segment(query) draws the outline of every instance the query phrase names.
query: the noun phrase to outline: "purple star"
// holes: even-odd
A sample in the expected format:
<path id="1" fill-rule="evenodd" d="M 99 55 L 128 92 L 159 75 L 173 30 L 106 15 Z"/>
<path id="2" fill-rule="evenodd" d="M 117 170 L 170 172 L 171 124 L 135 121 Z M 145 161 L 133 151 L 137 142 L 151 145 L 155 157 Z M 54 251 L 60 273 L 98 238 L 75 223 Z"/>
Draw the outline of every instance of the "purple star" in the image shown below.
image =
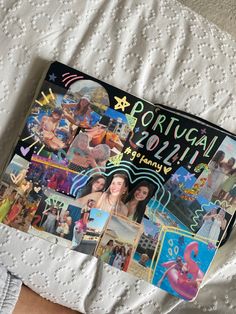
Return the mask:
<path id="1" fill-rule="evenodd" d="M 49 75 L 49 81 L 51 81 L 55 82 L 56 77 L 57 78 L 54 73 L 50 74 Z"/>
<path id="2" fill-rule="evenodd" d="M 201 135 L 206 134 L 206 129 L 201 129 L 201 134 L 203 134 Z"/>
<path id="3" fill-rule="evenodd" d="M 193 176 L 194 178 L 194 174 L 186 173 L 188 174 L 184 176 L 184 178 L 185 182 L 192 179 Z"/>
<path id="4" fill-rule="evenodd" d="M 172 182 L 175 181 L 179 182 L 179 177 L 182 176 L 176 173 L 171 175 L 171 180 Z"/>

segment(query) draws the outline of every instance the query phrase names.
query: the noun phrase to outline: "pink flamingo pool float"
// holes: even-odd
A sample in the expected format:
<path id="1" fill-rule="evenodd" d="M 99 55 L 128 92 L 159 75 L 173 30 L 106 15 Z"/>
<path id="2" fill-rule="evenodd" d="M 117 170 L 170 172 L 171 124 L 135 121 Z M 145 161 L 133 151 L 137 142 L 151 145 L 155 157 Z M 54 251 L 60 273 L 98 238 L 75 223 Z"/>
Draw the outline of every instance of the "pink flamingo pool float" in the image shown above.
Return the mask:
<path id="1" fill-rule="evenodd" d="M 188 300 L 192 300 L 196 296 L 198 289 L 198 287 L 203 278 L 204 274 L 200 269 L 198 265 L 191 257 L 191 253 L 194 252 L 195 257 L 198 253 L 198 242 L 192 242 L 186 246 L 184 253 L 184 260 L 186 263 L 188 273 L 192 275 L 192 279 L 188 278 L 187 274 L 183 273 L 179 270 L 171 266 L 176 265 L 176 261 L 169 261 L 162 264 L 162 266 L 168 268 L 172 267 L 167 273 L 167 277 L 169 281 L 171 286 L 177 293 L 183 297 Z"/>

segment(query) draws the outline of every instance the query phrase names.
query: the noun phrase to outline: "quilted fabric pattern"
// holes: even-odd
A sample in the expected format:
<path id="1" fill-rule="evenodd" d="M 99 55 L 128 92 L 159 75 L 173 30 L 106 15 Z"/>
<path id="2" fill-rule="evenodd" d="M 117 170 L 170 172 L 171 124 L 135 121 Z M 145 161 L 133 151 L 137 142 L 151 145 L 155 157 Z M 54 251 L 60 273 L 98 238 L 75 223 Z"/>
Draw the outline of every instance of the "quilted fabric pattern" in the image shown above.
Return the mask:
<path id="1" fill-rule="evenodd" d="M 56 1 L 42 0 L 16 1 L 0 0 L 0 68 L 1 72 L 0 85 L 0 97 L 1 167 L 3 167 L 23 123 L 37 85 L 49 60 L 58 60 L 152 102 L 161 103 L 186 111 L 207 119 L 235 133 L 236 105 L 236 43 L 226 34 L 174 0 L 154 0 L 142 1 L 116 0 L 112 1 L 100 0 L 60 0 Z M 188 313 L 192 310 L 196 312 L 235 313 L 236 306 L 235 299 L 236 285 L 235 256 L 236 250 L 234 246 L 235 232 L 229 242 L 219 251 L 206 280 L 195 302 L 187 304 L 148 284 L 131 276 L 101 264 L 96 259 L 58 247 L 53 244 L 1 225 L 0 250 L 1 261 L 9 271 L 18 276 L 30 287 L 44 297 L 82 312 L 92 313 Z"/>

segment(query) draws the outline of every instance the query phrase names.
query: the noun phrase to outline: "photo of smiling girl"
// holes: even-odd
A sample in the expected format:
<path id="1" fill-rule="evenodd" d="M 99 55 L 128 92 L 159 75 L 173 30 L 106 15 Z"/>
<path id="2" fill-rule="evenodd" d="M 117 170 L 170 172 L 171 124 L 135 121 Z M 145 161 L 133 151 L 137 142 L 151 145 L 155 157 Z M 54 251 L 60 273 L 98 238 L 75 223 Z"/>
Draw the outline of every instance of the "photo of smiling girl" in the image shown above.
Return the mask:
<path id="1" fill-rule="evenodd" d="M 128 195 L 126 199 L 125 204 L 128 209 L 128 214 L 127 216 L 129 220 L 132 220 L 138 222 L 140 224 L 142 219 L 148 203 L 153 195 L 154 190 L 154 186 L 148 182 L 146 181 L 141 181 L 140 183 L 136 185 L 133 189 Z"/>
<path id="2" fill-rule="evenodd" d="M 78 198 L 77 201 L 80 206 L 84 206 L 89 199 L 93 199 L 96 203 L 95 204 L 95 208 L 99 208 L 105 211 L 110 212 L 121 215 L 127 217 L 128 213 L 128 209 L 126 205 L 125 205 L 123 201 L 127 195 L 128 187 L 128 177 L 124 174 L 118 173 L 113 176 L 110 184 L 105 192 L 97 192 L 91 193 L 83 197 Z"/>
<path id="3" fill-rule="evenodd" d="M 104 176 L 99 174 L 91 177 L 90 178 L 86 185 L 78 191 L 77 198 L 80 198 L 88 195 L 89 194 L 97 192 L 103 192 L 106 184 L 106 180 Z"/>

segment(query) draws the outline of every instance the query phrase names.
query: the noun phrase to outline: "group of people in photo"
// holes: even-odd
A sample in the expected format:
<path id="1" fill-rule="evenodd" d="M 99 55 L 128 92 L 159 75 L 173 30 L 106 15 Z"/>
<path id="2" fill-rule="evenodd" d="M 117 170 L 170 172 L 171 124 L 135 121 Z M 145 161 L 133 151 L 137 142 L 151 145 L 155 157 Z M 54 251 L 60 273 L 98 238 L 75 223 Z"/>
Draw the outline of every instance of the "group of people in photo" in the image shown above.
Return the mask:
<path id="1" fill-rule="evenodd" d="M 31 162 L 29 168 L 29 170 L 27 176 L 27 180 L 30 180 L 34 182 L 38 182 L 41 186 L 51 188 L 49 189 L 56 190 L 62 192 L 66 194 L 69 194 L 73 180 L 74 174 L 68 171 L 51 166 L 38 162 Z"/>
<path id="2" fill-rule="evenodd" d="M 150 183 L 148 181 L 144 180 L 135 185 L 132 190 L 129 191 L 129 184 L 127 175 L 123 173 L 117 173 L 112 176 L 109 181 L 102 175 L 96 175 L 92 177 L 89 182 L 85 188 L 81 190 L 77 196 L 77 201 L 80 207 L 82 208 L 86 205 L 88 200 L 92 199 L 95 203 L 95 207 L 103 210 L 112 213 L 126 217 L 130 220 L 140 223 L 142 219 L 148 203 L 153 195 L 154 191 L 154 186 Z"/>
<path id="3" fill-rule="evenodd" d="M 105 166 L 111 154 L 111 148 L 106 144 L 101 143 L 95 146 L 91 146 L 91 139 L 88 134 L 88 133 L 80 131 L 75 137 L 67 153 L 66 157 L 69 162 L 68 168 L 77 172 L 83 171 L 85 169 L 89 170 L 93 168 L 96 171 L 100 171 L 105 169 Z"/>
<path id="4" fill-rule="evenodd" d="M 52 104 L 49 111 L 49 107 L 45 112 L 42 108 L 43 108 L 39 101 L 36 102 L 35 107 L 38 106 L 38 110 L 36 112 L 33 107 L 32 114 L 28 120 L 28 130 L 39 140 L 48 148 L 54 151 L 68 147 L 76 133 L 76 129 L 79 127 L 85 128 L 89 128 L 96 124 L 101 117 L 92 109 L 91 104 L 91 100 L 89 95 L 82 95 L 77 102 L 69 103 L 63 103 L 59 106 L 55 106 L 55 103 L 51 101 Z M 51 96 L 47 97 L 46 95 L 44 96 L 47 100 L 47 103 L 50 104 Z"/>
<path id="5" fill-rule="evenodd" d="M 54 206 L 52 206 L 42 212 L 42 219 L 40 225 L 43 229 L 46 232 L 50 232 L 48 233 L 54 234 L 63 238 L 67 235 L 69 234 L 71 225 L 72 223 L 72 219 L 69 211 L 65 211 L 64 213 L 61 213 L 61 209 L 58 208 Z M 43 221 L 44 217 L 46 217 L 47 218 Z"/>
<path id="6" fill-rule="evenodd" d="M 109 183 L 105 176 L 99 174 L 91 177 L 87 184 L 78 192 L 78 198 L 74 202 L 79 203 L 76 206 L 78 214 L 78 220 L 72 218 L 69 210 L 63 210 L 56 206 L 48 206 L 44 200 L 43 202 L 45 209 L 41 208 L 36 214 L 35 218 L 39 217 L 37 224 L 39 229 L 57 236 L 71 241 L 71 249 L 77 251 L 88 229 L 89 223 L 96 218 L 91 218 L 91 213 L 93 209 L 98 209 L 103 212 L 115 214 L 128 218 L 125 222 L 129 224 L 129 220 L 141 223 L 147 204 L 152 196 L 154 191 L 153 185 L 146 181 L 142 181 L 138 184 L 128 193 L 128 180 L 126 175 L 122 173 L 117 173 L 110 178 Z M 118 268 L 126 271 L 132 250 L 118 244 L 113 246 L 115 240 L 110 240 L 100 258 L 109 264 Z M 100 233 L 99 238 L 103 235 L 104 229 Z M 104 220 L 104 228 L 106 224 Z M 33 220 L 33 227 L 35 225 Z M 71 234 L 70 238 L 67 237 Z"/>
<path id="7" fill-rule="evenodd" d="M 0 206 L 0 222 L 3 222 L 8 214 L 11 216 L 13 216 L 13 214 L 10 214 L 11 209 L 12 210 L 13 205 L 15 201 L 15 199 L 17 192 L 16 190 L 12 190 L 11 192 L 6 194 L 1 201 Z M 13 207 L 13 212 L 15 212 L 14 208 Z M 21 209 L 19 205 L 20 211 Z"/>
<path id="8" fill-rule="evenodd" d="M 208 165 L 209 171 L 208 169 L 208 174 L 206 184 L 201 190 L 200 194 L 210 201 L 213 199 L 217 199 L 221 201 L 226 200 L 229 204 L 234 205 L 236 198 L 236 172 L 235 161 L 236 161 L 234 157 L 230 157 L 227 161 L 225 157 L 225 152 L 221 150 L 218 150 Z"/>
<path id="9" fill-rule="evenodd" d="M 104 247 L 103 247 L 101 255 L 99 256 L 102 261 L 118 269 L 125 271 L 127 271 L 130 262 L 132 251 L 132 247 L 128 247 L 127 249 L 125 245 L 121 245 L 115 242 L 114 240 L 110 239 Z"/>
<path id="10" fill-rule="evenodd" d="M 3 197 L 0 202 L 0 222 L 10 226 L 15 227 L 22 230 L 22 231 L 26 231 L 29 226 L 32 219 L 37 209 L 38 201 L 36 200 L 32 200 L 27 199 L 25 195 L 21 195 L 15 188 L 10 191 L 5 193 Z"/>
<path id="11" fill-rule="evenodd" d="M 202 220 L 202 224 L 200 228 L 197 233 L 197 235 L 201 236 L 208 239 L 214 243 L 215 245 L 219 239 L 220 233 L 225 230 L 227 223 L 227 219 L 226 221 L 225 216 L 226 214 L 224 209 L 220 209 L 214 208 L 204 215 Z"/>

